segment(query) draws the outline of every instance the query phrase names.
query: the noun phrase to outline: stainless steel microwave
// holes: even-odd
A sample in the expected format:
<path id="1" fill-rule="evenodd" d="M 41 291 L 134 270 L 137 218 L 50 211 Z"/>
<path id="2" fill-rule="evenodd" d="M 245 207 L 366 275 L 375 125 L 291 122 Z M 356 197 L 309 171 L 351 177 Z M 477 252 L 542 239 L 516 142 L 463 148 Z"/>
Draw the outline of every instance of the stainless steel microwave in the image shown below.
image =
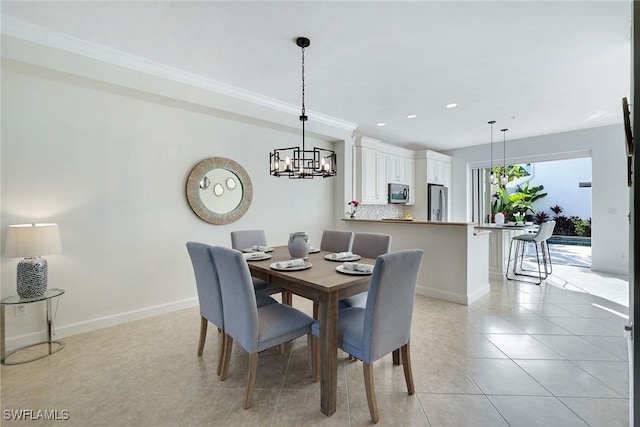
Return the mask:
<path id="1" fill-rule="evenodd" d="M 388 203 L 395 204 L 406 204 L 409 200 L 409 186 L 404 184 L 388 183 Z"/>

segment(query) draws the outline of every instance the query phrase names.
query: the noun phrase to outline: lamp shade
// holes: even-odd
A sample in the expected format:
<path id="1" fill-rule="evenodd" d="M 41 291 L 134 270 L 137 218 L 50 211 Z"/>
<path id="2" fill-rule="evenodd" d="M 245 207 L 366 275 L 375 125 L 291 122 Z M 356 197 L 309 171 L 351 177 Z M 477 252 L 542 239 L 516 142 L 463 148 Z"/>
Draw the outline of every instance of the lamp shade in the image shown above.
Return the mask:
<path id="1" fill-rule="evenodd" d="M 12 225 L 8 227 L 5 251 L 5 256 L 10 257 L 36 257 L 44 255 L 59 253 L 61 252 L 61 242 L 58 224 L 50 223 L 45 223 L 41 224 L 28 224 Z"/>

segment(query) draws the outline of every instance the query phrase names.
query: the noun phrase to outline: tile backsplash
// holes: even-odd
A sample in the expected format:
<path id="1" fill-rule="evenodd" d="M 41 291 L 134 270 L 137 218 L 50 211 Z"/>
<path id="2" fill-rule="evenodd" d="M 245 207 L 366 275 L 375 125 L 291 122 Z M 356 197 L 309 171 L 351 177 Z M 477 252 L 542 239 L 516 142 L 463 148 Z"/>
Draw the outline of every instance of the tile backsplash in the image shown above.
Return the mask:
<path id="1" fill-rule="evenodd" d="M 365 219 L 399 218 L 403 217 L 404 213 L 403 205 L 399 204 L 373 205 L 361 205 L 357 209 L 356 218 Z"/>

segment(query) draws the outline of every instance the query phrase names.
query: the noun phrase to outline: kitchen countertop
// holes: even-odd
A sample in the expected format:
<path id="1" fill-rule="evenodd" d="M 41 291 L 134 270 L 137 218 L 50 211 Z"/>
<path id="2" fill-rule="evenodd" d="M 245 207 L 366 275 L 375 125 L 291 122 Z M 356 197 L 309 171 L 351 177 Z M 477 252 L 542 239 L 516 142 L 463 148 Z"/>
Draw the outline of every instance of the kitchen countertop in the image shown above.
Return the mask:
<path id="1" fill-rule="evenodd" d="M 501 224 L 503 225 L 492 223 L 485 223 L 481 224 L 476 224 L 474 228 L 483 229 L 491 229 L 518 230 L 530 228 L 535 226 L 535 224 L 519 225 L 511 225 Z"/>
<path id="2" fill-rule="evenodd" d="M 401 218 L 393 219 L 392 218 L 386 219 L 361 219 L 357 218 L 353 219 L 349 218 L 343 218 L 342 221 L 355 222 L 366 222 L 389 223 L 416 224 L 425 225 L 450 226 L 466 226 L 475 225 L 474 223 L 454 222 L 445 222 L 425 221 L 413 219 L 405 219 Z"/>

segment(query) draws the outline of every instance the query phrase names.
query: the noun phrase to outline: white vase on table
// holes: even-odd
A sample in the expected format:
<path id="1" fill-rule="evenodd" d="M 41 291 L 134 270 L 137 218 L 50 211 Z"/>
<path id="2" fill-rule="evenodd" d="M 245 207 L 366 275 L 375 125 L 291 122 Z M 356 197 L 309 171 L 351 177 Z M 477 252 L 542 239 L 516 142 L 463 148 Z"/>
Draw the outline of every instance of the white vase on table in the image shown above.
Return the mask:
<path id="1" fill-rule="evenodd" d="M 309 242 L 309 238 L 306 232 L 296 232 L 290 234 L 288 245 L 288 249 L 290 253 L 291 258 L 307 258 L 309 253 L 310 246 Z"/>

